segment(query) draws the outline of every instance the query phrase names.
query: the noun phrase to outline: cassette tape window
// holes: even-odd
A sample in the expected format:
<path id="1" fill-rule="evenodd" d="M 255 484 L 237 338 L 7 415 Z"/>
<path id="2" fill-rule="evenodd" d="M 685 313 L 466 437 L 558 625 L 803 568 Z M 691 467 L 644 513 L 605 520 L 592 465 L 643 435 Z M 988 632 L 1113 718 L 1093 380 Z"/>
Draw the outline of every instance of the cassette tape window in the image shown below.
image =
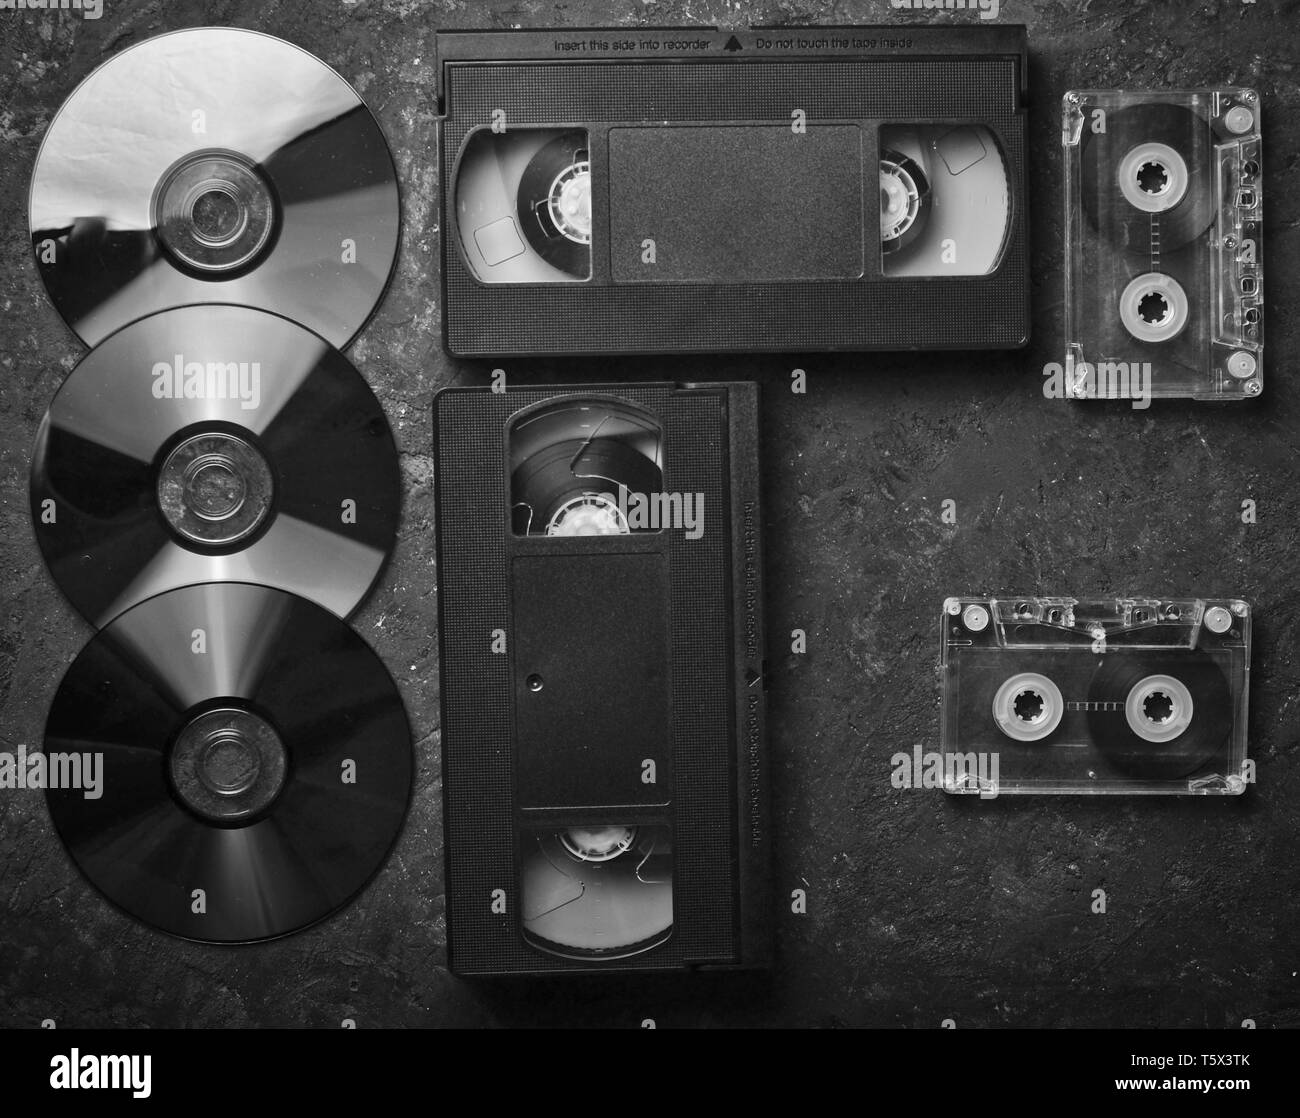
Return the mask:
<path id="1" fill-rule="evenodd" d="M 476 278 L 485 283 L 555 283 L 587 280 L 591 274 L 592 209 L 591 170 L 588 133 L 584 130 L 531 128 L 498 132 L 488 125 L 469 138 L 456 178 L 456 209 L 460 243 L 467 265 Z"/>
<path id="2" fill-rule="evenodd" d="M 888 277 L 989 274 L 998 266 L 1012 219 L 1007 165 L 993 132 L 986 126 L 893 124 L 880 129 L 880 224 L 882 273 Z"/>

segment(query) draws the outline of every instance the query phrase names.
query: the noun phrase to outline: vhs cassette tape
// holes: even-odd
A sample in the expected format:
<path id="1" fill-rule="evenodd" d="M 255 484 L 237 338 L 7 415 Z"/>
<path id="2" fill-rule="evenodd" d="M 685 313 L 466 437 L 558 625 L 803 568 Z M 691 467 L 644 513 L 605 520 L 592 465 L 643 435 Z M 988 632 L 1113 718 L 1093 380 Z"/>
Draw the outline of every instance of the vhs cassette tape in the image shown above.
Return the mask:
<path id="1" fill-rule="evenodd" d="M 444 341 L 458 356 L 1021 347 L 1027 340 L 1030 322 L 1025 179 L 1026 44 L 1024 27 L 857 27 L 720 30 L 714 28 L 442 32 L 436 38 L 443 217 Z"/>
<path id="2" fill-rule="evenodd" d="M 460 975 L 724 968 L 765 965 L 771 944 L 767 907 L 761 529 L 756 385 L 722 384 L 443 389 L 434 400 L 447 916 L 450 968 Z"/>
<path id="3" fill-rule="evenodd" d="M 1066 164 L 1066 392 L 1077 398 L 1190 397 L 1213 400 L 1240 400 L 1258 395 L 1262 389 L 1263 309 L 1262 248 L 1262 153 L 1259 96 L 1252 89 L 1230 89 L 1149 93 L 1076 91 L 1065 94 L 1063 117 Z"/>
<path id="4" fill-rule="evenodd" d="M 1014 793 L 1240 794 L 1254 777 L 1246 755 L 1251 611 L 1245 601 L 1188 599 L 954 598 L 945 601 L 942 622 L 942 739 L 943 785 L 948 792 L 990 795 Z"/>

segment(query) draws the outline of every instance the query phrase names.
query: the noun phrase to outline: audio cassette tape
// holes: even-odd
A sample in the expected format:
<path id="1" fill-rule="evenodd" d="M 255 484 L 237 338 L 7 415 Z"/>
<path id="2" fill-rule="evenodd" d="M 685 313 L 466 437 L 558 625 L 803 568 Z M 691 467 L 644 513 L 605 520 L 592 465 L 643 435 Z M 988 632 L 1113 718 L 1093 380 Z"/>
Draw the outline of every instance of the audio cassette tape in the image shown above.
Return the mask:
<path id="1" fill-rule="evenodd" d="M 1253 89 L 1230 89 L 1149 93 L 1073 91 L 1065 95 L 1063 119 L 1066 160 L 1066 394 L 1079 398 L 1190 397 L 1213 400 L 1239 400 L 1259 395 L 1262 389 L 1263 309 L 1262 248 L 1262 152 L 1259 97 Z"/>
<path id="2" fill-rule="evenodd" d="M 1250 610 L 1243 600 L 1161 599 L 1078 600 L 1062 597 L 1006 599 L 948 598 L 942 620 L 942 783 L 946 791 L 990 796 L 1012 793 L 1240 794 L 1253 779 L 1252 763 L 1246 759 Z"/>
<path id="3" fill-rule="evenodd" d="M 761 556 L 756 385 L 721 383 L 492 389 L 448 388 L 434 397 L 448 964 L 459 974 L 725 969 L 766 965 L 769 953 Z"/>
<path id="4" fill-rule="evenodd" d="M 1026 343 L 1030 322 L 1025 179 L 1026 41 L 1024 27 L 858 27 L 721 30 L 715 28 L 442 32 L 436 38 L 443 221 L 444 341 L 459 356 L 814 350 L 1014 348 Z"/>

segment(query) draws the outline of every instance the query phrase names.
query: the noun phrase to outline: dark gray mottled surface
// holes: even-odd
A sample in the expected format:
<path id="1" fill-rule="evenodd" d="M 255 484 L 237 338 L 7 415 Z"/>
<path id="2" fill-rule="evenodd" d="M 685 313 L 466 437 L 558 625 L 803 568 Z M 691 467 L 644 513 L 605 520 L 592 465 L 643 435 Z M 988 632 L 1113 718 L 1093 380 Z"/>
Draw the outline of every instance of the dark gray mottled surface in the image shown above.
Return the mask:
<path id="1" fill-rule="evenodd" d="M 26 182 L 44 129 L 76 82 L 112 53 L 162 30 L 221 22 L 267 31 L 309 48 L 355 83 L 382 120 L 403 178 L 406 223 L 401 259 L 388 297 L 351 354 L 384 403 L 401 447 L 407 499 L 400 542 L 386 578 L 355 620 L 401 684 L 418 739 L 418 782 L 407 827 L 387 868 L 355 905 L 319 927 L 273 945 L 223 950 L 174 941 L 139 926 L 108 907 L 67 862 L 38 793 L 0 791 L 0 1025 L 338 1025 L 630 1024 L 871 1025 L 922 1027 L 1143 1025 L 1217 1027 L 1300 1025 L 1296 841 L 1300 809 L 1296 676 L 1298 499 L 1295 289 L 1299 277 L 1300 2 L 1158 4 L 1005 0 L 1001 19 L 1028 23 L 1032 50 L 1036 341 L 1023 355 L 918 355 L 560 363 L 508 369 L 512 378 L 757 376 L 765 386 L 773 782 L 779 895 L 807 888 L 808 915 L 779 915 L 779 963 L 771 977 L 472 985 L 447 976 L 444 961 L 429 401 L 436 387 L 480 379 L 484 368 L 454 363 L 439 351 L 432 37 L 436 26 L 903 21 L 885 2 L 445 3 L 381 0 L 320 4 L 107 0 L 103 20 L 0 11 L 0 544 L 4 557 L 0 682 L 5 748 L 37 743 L 56 682 L 89 634 L 47 577 L 31 537 L 25 493 L 30 446 L 43 408 L 83 351 L 47 301 L 28 255 Z M 890 788 L 888 756 L 937 739 L 937 610 L 944 596 L 959 592 L 1243 595 L 1257 605 L 1250 737 L 1260 783 L 1239 800 L 1026 799 L 979 803 Z M 1269 358 L 1265 397 L 1247 405 L 1157 404 L 1147 411 L 1044 401 L 1038 371 L 1062 348 L 1059 97 L 1068 86 L 1180 87 L 1248 83 L 1264 94 Z M 786 389 L 794 365 L 811 373 L 806 398 Z M 794 627 L 809 631 L 807 655 L 784 655 Z M 1258 501 L 1259 524 L 1243 526 L 1238 511 L 1243 497 Z M 1108 914 L 1090 915 L 1090 892 L 1108 891 Z M 940 523 L 943 499 L 957 501 L 959 525 Z"/>

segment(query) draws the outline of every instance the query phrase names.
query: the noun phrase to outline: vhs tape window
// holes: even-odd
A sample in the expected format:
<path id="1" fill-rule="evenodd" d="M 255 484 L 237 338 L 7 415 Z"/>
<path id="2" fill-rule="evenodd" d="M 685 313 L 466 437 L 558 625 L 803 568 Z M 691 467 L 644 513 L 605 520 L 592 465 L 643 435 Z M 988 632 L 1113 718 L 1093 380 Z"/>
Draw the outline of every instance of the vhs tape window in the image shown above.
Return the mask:
<path id="1" fill-rule="evenodd" d="M 483 283 L 554 283 L 587 280 L 591 274 L 592 208 L 591 169 L 588 132 L 578 129 L 525 129 L 497 132 L 484 128 L 470 135 L 457 171 L 455 185 L 455 218 L 464 257 L 472 273 Z"/>
<path id="2" fill-rule="evenodd" d="M 527 828 L 522 834 L 522 921 L 525 938 L 537 949 L 565 958 L 616 959 L 642 954 L 666 942 L 673 928 L 673 832 L 667 825 L 595 822 L 573 826 Z"/>
<path id="3" fill-rule="evenodd" d="M 885 277 L 965 276 L 990 274 L 997 266 L 1010 225 L 1011 209 L 1007 163 L 990 128 L 980 125 L 930 125 L 898 124 L 882 126 L 880 133 L 880 222 L 882 270 Z"/>
<path id="4" fill-rule="evenodd" d="M 656 530 L 650 518 L 640 514 L 663 489 L 662 431 L 656 419 L 634 406 L 617 400 L 565 400 L 528 414 L 511 425 L 509 440 L 512 528 L 516 535 L 597 536 Z"/>

